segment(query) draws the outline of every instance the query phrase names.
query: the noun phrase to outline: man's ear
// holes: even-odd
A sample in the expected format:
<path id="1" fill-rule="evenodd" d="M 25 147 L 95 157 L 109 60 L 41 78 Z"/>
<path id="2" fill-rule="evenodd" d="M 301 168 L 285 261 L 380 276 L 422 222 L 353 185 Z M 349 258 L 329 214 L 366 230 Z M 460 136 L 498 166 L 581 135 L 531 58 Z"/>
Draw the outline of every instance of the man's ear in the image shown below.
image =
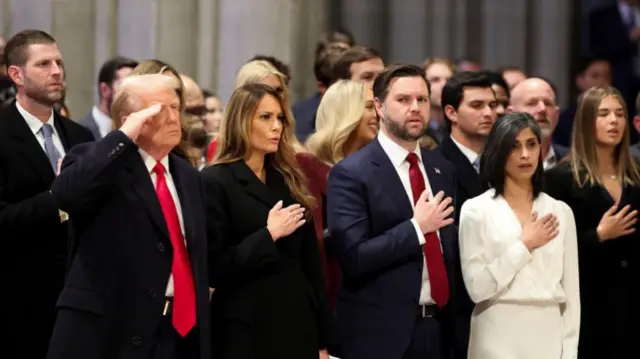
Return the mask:
<path id="1" fill-rule="evenodd" d="M 374 104 L 377 115 L 379 119 L 382 119 L 383 118 L 384 110 L 384 102 L 377 97 L 375 97 L 374 100 Z"/>
<path id="2" fill-rule="evenodd" d="M 506 113 L 511 113 L 515 112 L 514 109 L 515 108 L 511 105 L 508 105 L 506 109 Z"/>
<path id="3" fill-rule="evenodd" d="M 111 86 L 110 86 L 105 82 L 101 82 L 99 85 L 99 93 L 100 99 L 108 98 L 108 96 L 112 94 L 113 90 Z"/>
<path id="4" fill-rule="evenodd" d="M 23 70 L 19 67 L 14 65 L 7 67 L 7 74 L 16 86 L 24 86 L 24 75 Z"/>
<path id="5" fill-rule="evenodd" d="M 443 110 L 445 115 L 448 118 L 444 120 L 446 121 L 448 119 L 449 121 L 453 123 L 457 123 L 458 119 L 457 118 L 457 111 L 450 105 L 446 105 Z"/>

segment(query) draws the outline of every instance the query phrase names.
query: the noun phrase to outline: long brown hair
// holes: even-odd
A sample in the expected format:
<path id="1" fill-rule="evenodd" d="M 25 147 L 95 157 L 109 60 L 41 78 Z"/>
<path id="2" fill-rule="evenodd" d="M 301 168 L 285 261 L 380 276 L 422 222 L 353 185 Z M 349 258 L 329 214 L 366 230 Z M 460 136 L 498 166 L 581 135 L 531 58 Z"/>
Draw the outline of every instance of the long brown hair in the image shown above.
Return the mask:
<path id="1" fill-rule="evenodd" d="M 625 126 L 622 140 L 616 147 L 614 152 L 618 177 L 628 184 L 633 185 L 640 185 L 640 171 L 636 162 L 631 155 L 629 150 L 630 142 L 630 127 L 626 121 L 628 117 L 628 111 L 625 103 L 619 91 L 612 87 L 595 87 L 588 90 L 581 96 L 573 125 L 572 142 L 569 158 L 574 179 L 579 186 L 584 186 L 587 182 L 591 185 L 598 184 L 602 185 L 597 153 L 596 132 L 596 121 L 600 104 L 603 99 L 610 96 L 616 98 L 620 103 L 624 111 Z"/>
<path id="2" fill-rule="evenodd" d="M 237 88 L 233 93 L 226 107 L 218 139 L 216 155 L 212 165 L 228 163 L 244 160 L 249 154 L 252 149 L 250 141 L 251 124 L 259 104 L 265 96 L 271 96 L 278 101 L 284 114 L 283 129 L 277 152 L 266 155 L 265 162 L 269 162 L 276 170 L 282 174 L 293 198 L 309 210 L 314 206 L 314 199 L 309 193 L 304 175 L 299 169 L 295 155 L 294 146 L 294 124 L 287 101 L 275 90 L 269 86 L 257 83 L 251 83 Z"/>

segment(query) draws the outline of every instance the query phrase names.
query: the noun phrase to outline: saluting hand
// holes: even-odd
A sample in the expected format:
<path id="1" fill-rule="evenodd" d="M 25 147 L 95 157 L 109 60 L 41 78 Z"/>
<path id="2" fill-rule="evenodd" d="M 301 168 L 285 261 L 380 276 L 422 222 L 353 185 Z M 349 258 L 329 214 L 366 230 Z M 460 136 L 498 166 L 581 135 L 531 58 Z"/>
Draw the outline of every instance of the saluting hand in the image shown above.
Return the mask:
<path id="1" fill-rule="evenodd" d="M 133 113 L 125 117 L 124 121 L 120 128 L 120 130 L 128 136 L 131 140 L 135 142 L 140 134 L 143 127 L 146 123 L 161 111 L 163 107 L 162 104 L 155 104 L 142 110 Z"/>

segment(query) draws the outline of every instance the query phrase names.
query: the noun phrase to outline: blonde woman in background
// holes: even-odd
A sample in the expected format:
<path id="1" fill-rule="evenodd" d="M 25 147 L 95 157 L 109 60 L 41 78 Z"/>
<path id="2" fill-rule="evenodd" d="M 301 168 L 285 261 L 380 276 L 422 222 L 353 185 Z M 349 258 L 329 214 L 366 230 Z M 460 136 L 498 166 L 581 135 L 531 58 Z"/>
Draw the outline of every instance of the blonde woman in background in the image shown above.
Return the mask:
<path id="1" fill-rule="evenodd" d="M 328 241 L 327 234 L 325 201 L 328 173 L 332 166 L 347 156 L 368 144 L 376 137 L 379 127 L 375 109 L 372 89 L 363 83 L 349 80 L 340 80 L 329 87 L 323 96 L 317 111 L 316 124 L 316 131 L 306 142 L 305 149 L 297 154 L 298 162 L 307 179 L 310 192 L 316 199 L 316 205 L 312 211 L 323 266 L 325 283 L 332 307 L 335 303 L 339 286 L 340 273 L 338 265 L 334 257 L 327 253 L 324 244 Z"/>
<path id="2" fill-rule="evenodd" d="M 286 76 L 276 69 L 272 64 L 267 61 L 261 60 L 256 60 L 245 63 L 238 71 L 236 78 L 236 89 L 245 85 L 258 83 L 266 85 L 273 88 L 288 104 L 289 99 L 289 92 L 286 83 Z M 207 149 L 207 157 L 211 163 L 214 159 L 217 151 L 218 141 L 215 137 L 209 145 Z M 294 148 L 299 151 L 302 147 L 301 144 L 294 138 Z M 288 116 L 292 117 L 290 108 L 287 108 Z"/>

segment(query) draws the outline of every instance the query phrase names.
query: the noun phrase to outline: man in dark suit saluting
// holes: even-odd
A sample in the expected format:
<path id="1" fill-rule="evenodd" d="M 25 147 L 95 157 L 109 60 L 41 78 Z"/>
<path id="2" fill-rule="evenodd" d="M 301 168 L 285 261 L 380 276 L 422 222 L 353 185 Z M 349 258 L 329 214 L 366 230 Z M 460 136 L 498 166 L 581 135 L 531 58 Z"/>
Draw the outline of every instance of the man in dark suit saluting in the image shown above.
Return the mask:
<path id="1" fill-rule="evenodd" d="M 72 266 L 57 304 L 58 314 L 47 359 L 113 359 L 117 358 L 162 359 L 209 359 L 207 247 L 202 186 L 198 172 L 186 162 L 169 153 L 181 140 L 179 82 L 173 77 L 162 75 L 141 75 L 124 78 L 111 109 L 117 129 L 96 143 L 76 147 L 64 159 L 61 172 L 52 186 L 52 194 L 58 206 L 70 214 L 74 237 Z"/>
<path id="2" fill-rule="evenodd" d="M 0 272 L 5 274 L 3 281 L 3 293 L 0 300 L 0 327 L 3 333 L 2 352 L 10 357 L 44 358 L 55 319 L 55 303 L 63 285 L 67 258 L 67 215 L 58 209 L 50 192 L 50 187 L 55 177 L 58 160 L 75 145 L 93 140 L 92 134 L 81 126 L 53 111 L 53 105 L 62 98 L 64 71 L 62 57 L 55 41 L 49 34 L 38 30 L 26 30 L 16 34 L 7 42 L 4 54 L 8 75 L 16 89 L 16 99 L 0 109 L 0 235 L 2 239 L 4 256 L 0 263 Z"/>
<path id="3" fill-rule="evenodd" d="M 457 244 L 457 231 L 453 223 L 452 199 L 455 183 L 452 167 L 440 154 L 420 149 L 418 141 L 426 132 L 429 112 L 429 85 L 423 69 L 412 65 L 392 65 L 379 74 L 374 83 L 376 109 L 381 119 L 381 131 L 375 141 L 337 164 L 330 172 L 328 183 L 328 223 L 335 252 L 343 272 L 343 281 L 337 307 L 337 323 L 343 359 L 381 358 L 390 359 L 448 359 L 457 344 L 453 316 L 457 285 L 461 283 Z"/>

